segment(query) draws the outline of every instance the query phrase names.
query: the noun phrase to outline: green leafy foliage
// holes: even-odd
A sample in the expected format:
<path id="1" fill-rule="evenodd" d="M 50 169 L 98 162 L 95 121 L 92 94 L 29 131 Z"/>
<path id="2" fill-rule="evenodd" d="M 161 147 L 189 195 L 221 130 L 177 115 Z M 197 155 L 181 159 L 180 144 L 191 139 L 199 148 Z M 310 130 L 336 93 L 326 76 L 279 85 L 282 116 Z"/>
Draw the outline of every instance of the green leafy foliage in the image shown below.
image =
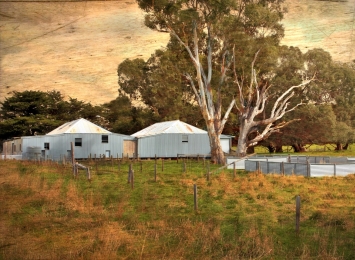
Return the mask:
<path id="1" fill-rule="evenodd" d="M 69 101 L 65 101 L 62 95 L 57 91 L 42 92 L 40 91 L 24 91 L 22 92 L 13 92 L 13 95 L 1 102 L 0 119 L 0 140 L 21 136 L 29 136 L 39 134 L 45 134 L 49 132 L 65 122 L 77 119 L 81 117 L 86 118 L 93 122 L 97 122 L 97 115 L 101 113 L 101 108 L 70 97 Z"/>

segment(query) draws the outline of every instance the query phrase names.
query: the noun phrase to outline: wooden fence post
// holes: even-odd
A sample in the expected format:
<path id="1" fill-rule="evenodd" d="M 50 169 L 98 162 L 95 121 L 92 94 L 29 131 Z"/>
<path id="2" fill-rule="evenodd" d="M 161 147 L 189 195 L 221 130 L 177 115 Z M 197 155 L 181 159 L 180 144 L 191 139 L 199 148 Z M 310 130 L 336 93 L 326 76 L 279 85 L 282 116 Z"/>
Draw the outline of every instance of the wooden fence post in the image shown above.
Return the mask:
<path id="1" fill-rule="evenodd" d="M 336 177 L 336 164 L 334 162 L 334 177 Z"/>
<path id="2" fill-rule="evenodd" d="M 74 177 L 76 173 L 75 167 L 75 163 L 74 152 L 74 145 L 72 141 L 71 144 L 71 158 L 73 169 L 73 173 Z"/>
<path id="3" fill-rule="evenodd" d="M 285 173 L 284 170 L 284 162 L 281 162 L 281 173 L 283 177 Z"/>
<path id="4" fill-rule="evenodd" d="M 198 207 L 197 192 L 197 186 L 195 183 L 193 187 L 194 189 L 194 210 L 197 211 Z"/>
<path id="5" fill-rule="evenodd" d="M 154 179 L 156 183 L 157 180 L 157 165 L 155 162 L 154 167 Z"/>
<path id="6" fill-rule="evenodd" d="M 130 162 L 128 173 L 128 177 L 127 180 L 129 184 L 131 181 L 132 168 L 132 164 Z"/>
<path id="7" fill-rule="evenodd" d="M 131 170 L 130 176 L 131 180 L 130 179 L 131 185 L 131 189 L 134 189 L 134 170 Z"/>
<path id="8" fill-rule="evenodd" d="M 233 179 L 236 178 L 236 162 L 234 162 L 233 165 Z"/>
<path id="9" fill-rule="evenodd" d="M 297 235 L 299 234 L 300 224 L 300 212 L 301 202 L 300 197 L 298 194 L 296 197 L 296 231 Z"/>
<path id="10" fill-rule="evenodd" d="M 91 175 L 89 167 L 88 166 L 86 170 L 87 173 L 87 177 L 88 181 L 91 181 Z"/>
<path id="11" fill-rule="evenodd" d="M 207 181 L 210 181 L 210 165 L 208 162 L 207 169 Z"/>
<path id="12" fill-rule="evenodd" d="M 258 160 L 256 164 L 257 166 L 256 165 L 257 168 L 257 173 L 260 174 L 260 163 Z"/>

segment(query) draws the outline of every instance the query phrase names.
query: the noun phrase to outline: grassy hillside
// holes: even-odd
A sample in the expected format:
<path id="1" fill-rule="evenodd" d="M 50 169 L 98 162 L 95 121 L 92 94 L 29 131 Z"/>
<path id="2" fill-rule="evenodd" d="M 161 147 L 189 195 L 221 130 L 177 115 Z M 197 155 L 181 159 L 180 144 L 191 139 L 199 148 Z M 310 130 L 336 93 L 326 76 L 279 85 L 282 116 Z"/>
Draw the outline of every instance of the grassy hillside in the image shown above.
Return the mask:
<path id="1" fill-rule="evenodd" d="M 141 58 L 146 59 L 156 50 L 165 46 L 170 36 L 166 33 L 157 33 L 144 26 L 144 13 L 139 9 L 135 0 L 100 1 L 5 1 L 0 1 L 0 102 L 10 95 L 11 91 L 36 90 L 57 90 L 67 97 L 77 98 L 93 104 L 100 104 L 113 100 L 117 95 L 117 66 L 125 59 Z M 335 61 L 350 62 L 355 59 L 354 44 L 355 40 L 354 25 L 354 12 L 355 0 L 350 0 L 343 2 L 307 0 L 285 0 L 285 7 L 289 10 L 283 21 L 285 28 L 285 37 L 281 44 L 299 46 L 303 52 L 314 48 L 322 48 L 330 52 Z"/>
<path id="2" fill-rule="evenodd" d="M 127 183 L 128 162 L 84 162 L 92 168 L 92 181 L 87 181 L 83 172 L 74 180 L 70 168 L 55 164 L 39 164 L 17 161 L 0 161 L 0 259 L 354 259 L 355 255 L 355 175 L 342 178 L 308 178 L 292 176 L 287 177 L 239 172 L 234 179 L 231 171 L 218 171 L 206 181 L 207 162 L 186 160 L 186 173 L 181 161 L 159 161 L 157 165 L 157 180 L 155 181 L 154 161 L 134 162 L 134 186 Z M 295 198 L 298 194 L 301 198 L 301 220 L 299 235 L 295 231 Z M 198 200 L 198 209 L 194 211 L 193 184 L 197 184 Z"/>

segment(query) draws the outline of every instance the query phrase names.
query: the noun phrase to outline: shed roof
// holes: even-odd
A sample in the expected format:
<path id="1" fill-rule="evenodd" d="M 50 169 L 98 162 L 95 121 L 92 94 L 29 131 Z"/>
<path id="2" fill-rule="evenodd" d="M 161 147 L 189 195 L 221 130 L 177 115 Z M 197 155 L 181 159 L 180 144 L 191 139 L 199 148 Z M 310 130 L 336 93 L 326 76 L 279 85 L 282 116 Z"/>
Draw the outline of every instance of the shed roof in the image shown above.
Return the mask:
<path id="1" fill-rule="evenodd" d="M 173 120 L 175 121 L 170 121 L 158 123 L 156 123 L 148 127 L 133 134 L 132 136 L 137 137 L 141 137 L 150 136 L 167 133 L 197 133 L 202 134 L 200 133 L 206 134 L 207 132 L 201 129 L 195 127 L 186 123 L 182 122 L 179 120 Z"/>
<path id="2" fill-rule="evenodd" d="M 47 134 L 48 135 L 52 135 L 68 133 L 111 133 L 111 132 L 85 119 L 81 118 L 80 119 L 74 120 L 70 122 L 68 122 L 60 126 Z"/>

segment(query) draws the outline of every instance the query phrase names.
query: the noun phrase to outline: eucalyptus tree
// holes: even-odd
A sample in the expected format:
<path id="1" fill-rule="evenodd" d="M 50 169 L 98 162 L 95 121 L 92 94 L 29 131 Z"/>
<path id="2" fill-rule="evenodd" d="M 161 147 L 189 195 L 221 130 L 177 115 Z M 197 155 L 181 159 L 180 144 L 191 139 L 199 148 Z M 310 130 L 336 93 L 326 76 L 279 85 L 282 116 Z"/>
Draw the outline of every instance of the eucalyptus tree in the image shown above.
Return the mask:
<path id="1" fill-rule="evenodd" d="M 201 115 L 195 106 L 193 101 L 194 97 L 191 89 L 186 83 L 186 79 L 182 76 L 182 72 L 191 70 L 189 61 L 186 59 L 186 55 L 182 50 L 181 46 L 171 44 L 165 51 L 157 50 L 146 62 L 142 59 L 126 60 L 119 64 L 118 69 L 119 96 L 122 97 L 128 96 L 136 108 L 147 110 L 151 112 L 150 118 L 152 123 L 179 119 L 192 125 L 201 126 Z"/>
<path id="2" fill-rule="evenodd" d="M 270 97 L 271 82 L 275 76 L 273 69 L 277 67 L 277 55 L 279 42 L 283 35 L 283 28 L 280 22 L 283 17 L 282 0 L 270 0 L 242 1 L 228 0 L 220 1 L 198 0 L 138 0 L 139 7 L 146 12 L 145 23 L 148 27 L 160 31 L 169 32 L 171 36 L 170 43 L 178 42 L 185 50 L 194 68 L 193 72 L 185 71 L 184 76 L 192 90 L 205 122 L 210 139 L 211 152 L 213 162 L 224 164 L 224 156 L 219 139 L 232 110 L 236 110 L 239 123 L 239 135 L 237 153 L 245 156 L 247 148 L 268 137 L 271 133 L 276 132 L 288 123 L 279 121 L 286 113 L 295 109 L 300 103 L 290 106 L 290 101 L 297 89 L 302 89 L 312 80 L 305 77 L 302 71 L 297 71 L 297 83 L 283 88 L 282 92 L 278 94 L 271 106 L 269 116 L 265 115 L 265 109 Z"/>

